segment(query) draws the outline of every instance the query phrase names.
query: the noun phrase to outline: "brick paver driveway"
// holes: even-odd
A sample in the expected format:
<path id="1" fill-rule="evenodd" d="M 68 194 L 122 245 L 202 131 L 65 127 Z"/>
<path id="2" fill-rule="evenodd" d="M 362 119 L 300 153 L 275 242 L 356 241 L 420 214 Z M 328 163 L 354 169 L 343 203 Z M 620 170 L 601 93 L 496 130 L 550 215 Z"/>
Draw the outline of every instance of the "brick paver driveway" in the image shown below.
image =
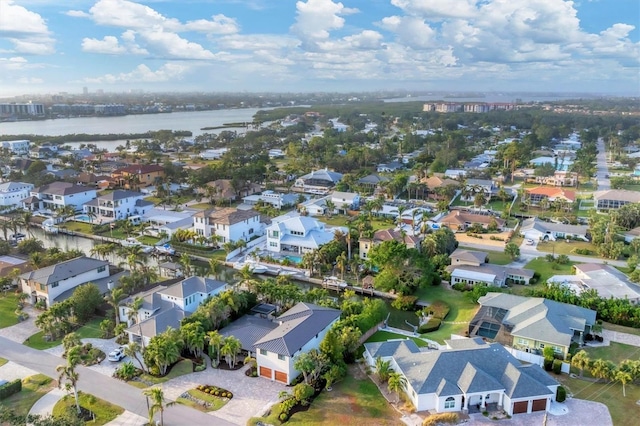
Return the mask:
<path id="1" fill-rule="evenodd" d="M 227 389 L 235 395 L 224 407 L 214 412 L 216 416 L 238 425 L 246 425 L 248 418 L 263 415 L 268 407 L 278 401 L 278 393 L 283 390 L 292 390 L 282 384 L 262 378 L 247 377 L 244 372 L 248 367 L 233 371 L 214 369 L 209 366 L 205 371 L 184 375 L 162 384 L 165 395 L 168 399 L 175 400 L 184 392 L 197 386 L 203 384 L 218 386 Z"/>
<path id="2" fill-rule="evenodd" d="M 563 403 L 568 410 L 568 414 L 556 415 L 548 414 L 546 426 L 574 426 L 578 425 L 585 426 L 612 426 L 613 423 L 607 407 L 603 404 L 591 401 L 570 398 Z M 542 425 L 545 414 L 541 413 L 523 414 L 514 415 L 511 419 L 504 419 L 497 422 L 486 417 L 481 414 L 471 414 L 467 425 L 482 425 L 519 426 Z"/>

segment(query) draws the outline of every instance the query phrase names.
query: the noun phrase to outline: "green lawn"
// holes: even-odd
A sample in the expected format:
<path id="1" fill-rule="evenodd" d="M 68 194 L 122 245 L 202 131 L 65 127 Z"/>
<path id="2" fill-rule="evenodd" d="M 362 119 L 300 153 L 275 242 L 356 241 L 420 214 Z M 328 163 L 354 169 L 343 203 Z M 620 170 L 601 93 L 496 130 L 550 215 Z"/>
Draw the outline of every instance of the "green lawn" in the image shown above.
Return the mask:
<path id="1" fill-rule="evenodd" d="M 208 412 L 215 411 L 221 408 L 226 405 L 229 400 L 225 398 L 217 397 L 203 392 L 197 389 L 191 389 L 186 391 L 192 396 L 201 400 L 206 401 L 212 404 L 211 406 L 207 408 L 188 399 L 179 397 L 176 401 L 180 403 L 186 405 L 204 412 Z"/>
<path id="2" fill-rule="evenodd" d="M 42 374 L 38 374 L 24 379 L 23 378 L 21 391 L 1 401 L 0 404 L 7 406 L 16 414 L 22 417 L 26 416 L 31 408 L 39 399 L 50 391 L 54 387 L 55 383 L 51 378 Z"/>
<path id="3" fill-rule="evenodd" d="M 94 396 L 80 392 L 79 393 L 79 399 L 81 407 L 91 410 L 95 415 L 95 420 L 86 423 L 92 425 L 104 425 L 110 422 L 124 412 L 124 409 Z M 52 415 L 57 416 L 62 416 L 70 409 L 75 411 L 75 400 L 73 396 L 67 395 L 57 402 L 53 409 Z"/>
<path id="4" fill-rule="evenodd" d="M 354 377 L 354 373 L 350 372 L 344 380 L 334 385 L 331 392 L 322 391 L 313 402 L 307 411 L 295 413 L 286 424 L 295 426 L 352 425 L 400 426 L 404 424 L 400 421 L 400 416 L 383 397 L 375 384 L 359 372 L 355 373 L 359 377 Z M 273 409 L 271 415 L 265 418 L 252 418 L 247 425 L 255 425 L 258 420 L 268 424 L 277 425 L 281 424 L 275 416 L 277 410 Z"/>
<path id="5" fill-rule="evenodd" d="M 87 234 L 93 234 L 92 225 L 89 223 L 77 221 L 67 221 L 62 226 L 70 231 Z"/>
<path id="6" fill-rule="evenodd" d="M 480 305 L 475 304 L 465 297 L 464 293 L 449 289 L 443 286 L 431 286 L 426 288 L 421 288 L 414 294 L 421 300 L 433 303 L 438 300 L 443 301 L 449 305 L 450 310 L 445 320 L 437 331 L 421 335 L 428 339 L 443 343 L 445 339 L 450 339 L 451 334 L 463 334 L 467 330 L 469 321 L 473 318 Z"/>
<path id="7" fill-rule="evenodd" d="M 14 325 L 18 323 L 17 318 L 15 311 L 17 308 L 18 301 L 18 297 L 15 293 L 9 292 L 3 295 L 0 291 L 0 328 L 8 327 Z"/>
<path id="8" fill-rule="evenodd" d="M 582 348 L 588 353 L 590 360 L 600 359 L 609 360 L 617 364 L 626 359 L 638 359 L 640 356 L 640 348 L 633 346 L 614 342 L 610 342 L 610 346 L 594 347 L 588 347 Z"/>
<path id="9" fill-rule="evenodd" d="M 623 185 L 623 189 L 627 190 L 638 191 L 640 192 L 640 184 L 626 184 L 628 185 Z"/>
<path id="10" fill-rule="evenodd" d="M 569 275 L 573 273 L 572 267 L 575 262 L 570 262 L 564 265 L 560 265 L 555 263 L 548 262 L 544 257 L 538 257 L 525 265 L 525 269 L 531 269 L 539 273 L 540 275 L 539 283 L 545 282 L 549 277 L 556 275 Z"/>
<path id="11" fill-rule="evenodd" d="M 8 362 L 8 360 L 3 358 L 0 358 L 0 367 L 4 365 Z"/>
<path id="12" fill-rule="evenodd" d="M 156 384 L 160 384 L 172 379 L 183 375 L 193 373 L 193 364 L 191 360 L 184 359 L 178 362 L 165 377 L 157 377 L 144 373 L 139 377 L 142 381 L 151 383 Z M 133 381 L 129 383 L 141 383 Z"/>
<path id="13" fill-rule="evenodd" d="M 613 424 L 617 426 L 629 426 L 636 425 L 638 420 L 636 415 L 629 414 L 639 412 L 635 401 L 640 400 L 640 386 L 630 384 L 626 385 L 626 397 L 623 397 L 622 390 L 622 385 L 618 383 L 596 383 L 576 378 L 572 379 L 567 375 L 563 374 L 559 376 L 555 376 L 567 389 L 568 393 L 573 394 L 574 398 L 591 400 L 605 404 L 608 408 L 612 418 Z"/>
<path id="14" fill-rule="evenodd" d="M 101 338 L 101 331 L 99 325 L 104 318 L 102 317 L 96 317 L 75 331 L 80 338 Z M 29 337 L 23 344 L 35 349 L 42 350 L 54 347 L 60 345 L 62 342 L 62 338 L 54 341 L 44 341 L 44 333 L 41 331 Z"/>
<path id="15" fill-rule="evenodd" d="M 145 235 L 143 236 L 137 237 L 137 239 L 141 244 L 145 245 L 154 246 L 159 243 L 160 239 L 155 237 Z"/>
<path id="16" fill-rule="evenodd" d="M 596 247 L 592 243 L 583 241 L 571 241 L 568 243 L 563 240 L 558 241 L 540 242 L 537 246 L 538 250 L 547 253 L 555 253 L 556 256 L 561 254 L 570 255 L 589 256 L 598 257 Z M 588 255 L 583 255 L 575 252 L 576 249 L 586 249 L 592 252 Z"/>
<path id="17" fill-rule="evenodd" d="M 407 336 L 400 334 L 393 333 L 384 331 L 378 331 L 369 338 L 365 343 L 378 342 L 384 342 L 391 339 L 403 339 L 403 340 L 407 338 Z M 418 347 L 425 347 L 429 345 L 423 340 L 418 338 L 410 338 L 415 342 Z"/>
<path id="18" fill-rule="evenodd" d="M 210 203 L 197 203 L 199 204 L 194 204 L 189 206 L 189 208 L 194 209 L 205 210 L 210 209 L 215 207 L 216 206 Z"/>

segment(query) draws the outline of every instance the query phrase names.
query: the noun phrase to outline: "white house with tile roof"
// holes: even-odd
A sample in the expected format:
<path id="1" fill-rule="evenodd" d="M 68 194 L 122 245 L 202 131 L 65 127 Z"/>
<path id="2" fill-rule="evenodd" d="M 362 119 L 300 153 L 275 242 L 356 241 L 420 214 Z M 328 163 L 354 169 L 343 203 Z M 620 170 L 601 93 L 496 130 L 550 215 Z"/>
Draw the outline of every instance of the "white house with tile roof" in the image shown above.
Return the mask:
<path id="1" fill-rule="evenodd" d="M 294 367 L 296 357 L 313 349 L 317 349 L 327 332 L 340 317 L 341 312 L 335 309 L 323 307 L 307 303 L 300 302 L 276 319 L 278 326 L 259 339 L 255 344 L 257 366 L 259 375 L 265 378 L 288 384 L 301 374 Z"/>
<path id="2" fill-rule="evenodd" d="M 34 211 L 42 209 L 57 210 L 69 206 L 74 206 L 76 210 L 81 210 L 83 205 L 96 197 L 96 189 L 84 186 L 81 186 L 66 182 L 54 182 L 31 190 L 30 196 L 21 201 L 22 207 L 28 210 Z"/>
<path id="3" fill-rule="evenodd" d="M 510 415 L 549 410 L 551 401 L 555 401 L 558 383 L 537 365 L 523 365 L 500 344 L 484 344 L 478 341 L 468 347 L 464 345 L 455 349 L 441 350 L 421 350 L 411 339 L 384 342 L 366 343 L 364 357 L 368 364 L 374 368 L 378 357 L 385 361 L 389 361 L 393 370 L 404 376 L 406 380 L 406 393 L 418 411 L 432 410 L 438 412 L 468 412 L 470 408 L 475 407 L 479 410 L 485 410 L 488 404 L 495 404 L 503 409 Z"/>
<path id="4" fill-rule="evenodd" d="M 249 241 L 252 237 L 264 235 L 264 226 L 261 220 L 260 213 L 253 209 L 245 210 L 241 210 L 234 208 L 223 208 L 221 209 L 210 209 L 196 213 L 193 217 L 193 228 L 197 234 L 208 238 L 215 234 L 219 238 L 219 243 L 231 242 L 235 242 L 240 240 Z"/>
<path id="5" fill-rule="evenodd" d="M 271 225 L 267 227 L 267 250 L 273 252 L 284 252 L 294 254 L 303 254 L 312 251 L 333 240 L 336 232 L 339 231 L 346 234 L 347 229 L 342 227 L 326 227 L 324 223 L 310 217 L 304 216 L 281 216 L 283 217 L 273 219 Z"/>
<path id="6" fill-rule="evenodd" d="M 144 200 L 145 194 L 136 191 L 124 190 L 119 189 L 98 197 L 84 204 L 84 213 L 92 213 L 96 215 L 95 223 L 104 223 L 116 220 L 125 219 L 135 215 L 141 216 L 154 207 L 154 203 Z"/>

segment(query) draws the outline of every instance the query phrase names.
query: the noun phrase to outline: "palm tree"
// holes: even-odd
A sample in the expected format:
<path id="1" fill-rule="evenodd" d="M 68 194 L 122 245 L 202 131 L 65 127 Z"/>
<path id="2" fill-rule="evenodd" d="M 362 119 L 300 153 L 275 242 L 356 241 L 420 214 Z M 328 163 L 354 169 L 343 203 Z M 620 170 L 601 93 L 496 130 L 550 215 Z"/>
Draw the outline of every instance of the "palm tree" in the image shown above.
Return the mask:
<path id="1" fill-rule="evenodd" d="M 584 369 L 589 367 L 590 363 L 590 360 L 586 351 L 585 350 L 581 350 L 574 355 L 571 359 L 571 364 L 580 370 L 580 375 L 582 378 Z"/>
<path id="2" fill-rule="evenodd" d="M 183 272 L 186 277 L 188 277 L 192 276 L 192 263 L 191 258 L 187 253 L 183 253 L 180 257 L 178 261 L 182 267 Z"/>
<path id="3" fill-rule="evenodd" d="M 220 350 L 222 355 L 224 355 L 230 368 L 234 368 L 236 362 L 236 358 L 238 353 L 242 348 L 242 344 L 239 339 L 238 339 L 233 336 L 229 336 L 224 339 L 224 342 Z"/>
<path id="4" fill-rule="evenodd" d="M 67 352 L 67 365 L 57 365 L 56 370 L 59 374 L 58 380 L 59 384 L 59 389 L 66 381 L 65 388 L 72 389 L 76 404 L 77 413 L 80 414 L 81 410 L 78 397 L 77 384 L 79 378 L 79 374 L 75 369 L 80 361 L 80 356 L 81 346 L 75 346 Z"/>
<path id="5" fill-rule="evenodd" d="M 145 366 L 141 359 L 140 359 L 138 355 L 141 351 L 141 345 L 137 342 L 131 342 L 124 346 L 124 351 L 125 355 L 136 360 L 140 366 L 140 369 L 146 372 Z"/>
<path id="6" fill-rule="evenodd" d="M 328 199 L 325 201 L 326 211 L 326 215 L 330 218 L 331 218 L 334 212 L 336 207 L 334 202 L 332 200 Z"/>
<path id="7" fill-rule="evenodd" d="M 399 402 L 400 396 L 400 392 L 405 390 L 407 382 L 405 377 L 401 373 L 395 372 L 390 372 L 388 380 L 388 391 L 396 393 L 397 397 L 397 402 Z"/>
<path id="8" fill-rule="evenodd" d="M 214 276 L 217 279 L 219 279 L 220 275 L 224 270 L 224 265 L 220 260 L 213 258 L 212 257 L 209 261 L 209 270 L 210 274 Z"/>
<path id="9" fill-rule="evenodd" d="M 30 225 L 33 214 L 30 210 L 26 210 L 22 213 L 22 217 L 21 219 L 24 225 L 26 230 L 30 236 L 32 238 L 33 238 L 33 234 Z"/>
<path id="10" fill-rule="evenodd" d="M 159 410 L 160 414 L 160 425 L 163 426 L 163 413 L 166 407 L 169 407 L 175 404 L 175 402 L 166 402 L 164 397 L 164 393 L 162 389 L 158 387 L 153 387 L 143 391 L 143 395 L 150 398 L 151 403 L 149 406 L 149 424 L 153 424 L 153 420 L 155 415 Z"/>
<path id="11" fill-rule="evenodd" d="M 624 370 L 619 369 L 615 371 L 614 378 L 617 381 L 621 382 L 623 391 L 623 397 L 626 397 L 626 390 L 625 385 L 631 381 L 632 381 L 632 377 L 630 373 L 628 371 L 624 371 Z"/>
<path id="12" fill-rule="evenodd" d="M 381 357 L 377 357 L 375 366 L 376 368 L 376 373 L 381 383 L 387 382 L 389 378 L 389 374 L 393 371 L 390 365 L 390 361 L 384 361 Z"/>
<path id="13" fill-rule="evenodd" d="M 337 267 L 340 271 L 341 275 L 341 279 L 344 280 L 344 273 L 346 269 L 347 263 L 347 256 L 345 252 L 343 251 L 336 259 L 336 265 Z"/>
<path id="14" fill-rule="evenodd" d="M 209 331 L 206 336 L 207 342 L 208 340 L 209 345 L 215 353 L 216 359 L 216 364 L 212 366 L 216 369 L 220 362 L 220 358 L 221 346 L 223 344 L 224 338 L 217 330 Z M 212 358 L 212 364 L 214 361 Z"/>
<path id="15" fill-rule="evenodd" d="M 116 328 L 120 324 L 119 308 L 119 303 L 124 299 L 126 295 L 123 289 L 119 287 L 115 287 L 105 296 L 105 300 L 111 305 L 114 310 L 115 316 L 115 322 Z"/>
<path id="16" fill-rule="evenodd" d="M 139 333 L 143 350 L 145 346 L 144 343 L 144 339 L 141 326 L 141 321 L 139 317 L 139 312 L 143 305 L 144 300 L 140 297 L 137 297 L 127 305 L 128 309 L 129 309 L 127 314 L 129 322 L 133 321 L 133 323 L 137 323 L 139 327 Z"/>
<path id="17" fill-rule="evenodd" d="M 615 370 L 615 365 L 611 361 L 600 359 L 596 359 L 591 365 L 591 374 L 595 377 L 599 379 L 604 379 L 608 381 L 610 380 Z"/>

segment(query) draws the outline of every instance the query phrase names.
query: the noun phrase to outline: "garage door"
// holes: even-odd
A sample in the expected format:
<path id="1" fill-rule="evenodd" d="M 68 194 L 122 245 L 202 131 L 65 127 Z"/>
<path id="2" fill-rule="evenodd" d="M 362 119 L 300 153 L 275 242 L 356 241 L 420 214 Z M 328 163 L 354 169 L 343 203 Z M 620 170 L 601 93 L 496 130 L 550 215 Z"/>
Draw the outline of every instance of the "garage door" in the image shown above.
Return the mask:
<path id="1" fill-rule="evenodd" d="M 545 411 L 546 409 L 547 400 L 545 399 L 540 399 L 538 400 L 534 400 L 533 403 L 532 407 L 532 411 Z"/>
<path id="2" fill-rule="evenodd" d="M 271 369 L 266 367 L 260 366 L 260 371 L 259 373 L 261 377 L 264 377 L 270 379 L 272 378 L 272 371 Z"/>
<path id="3" fill-rule="evenodd" d="M 279 382 L 281 382 L 287 384 L 288 382 L 287 378 L 287 374 L 285 372 L 281 372 L 276 370 L 275 373 L 275 380 Z"/>
<path id="4" fill-rule="evenodd" d="M 527 413 L 528 405 L 528 401 L 523 401 L 519 402 L 514 402 L 513 405 L 513 414 L 523 413 Z"/>

